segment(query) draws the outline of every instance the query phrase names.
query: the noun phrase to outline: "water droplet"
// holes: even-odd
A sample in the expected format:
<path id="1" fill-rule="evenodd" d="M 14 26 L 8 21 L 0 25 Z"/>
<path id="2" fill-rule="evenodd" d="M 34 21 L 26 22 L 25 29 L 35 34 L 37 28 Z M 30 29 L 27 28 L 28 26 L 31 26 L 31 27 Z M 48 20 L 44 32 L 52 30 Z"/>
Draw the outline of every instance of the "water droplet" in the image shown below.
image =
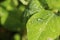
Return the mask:
<path id="1" fill-rule="evenodd" d="M 39 19 L 36 20 L 39 22 L 41 22 L 43 20 L 39 18 Z"/>
<path id="2" fill-rule="evenodd" d="M 38 19 L 39 22 L 41 19 Z"/>

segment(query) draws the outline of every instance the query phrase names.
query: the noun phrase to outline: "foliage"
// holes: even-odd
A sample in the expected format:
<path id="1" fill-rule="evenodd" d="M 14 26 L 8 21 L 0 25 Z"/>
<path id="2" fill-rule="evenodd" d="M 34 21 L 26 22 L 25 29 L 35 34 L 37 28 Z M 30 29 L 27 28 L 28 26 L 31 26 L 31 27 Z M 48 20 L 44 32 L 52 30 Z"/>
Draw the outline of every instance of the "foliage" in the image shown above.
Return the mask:
<path id="1" fill-rule="evenodd" d="M 31 40 L 56 40 L 54 39 L 59 40 L 60 40 L 60 39 L 56 39 L 58 36 L 59 38 L 60 32 L 60 0 L 4 0 L 0 1 L 0 12 L 1 24 L 0 25 L 4 26 L 2 27 L 10 31 L 16 32 L 19 33 L 14 36 L 16 39 L 16 40 L 20 40 L 21 39 L 22 40 L 23 39 L 24 40 L 28 40 L 26 39 Z M 25 39 L 24 37 L 25 35 Z M 27 39 L 26 37 L 27 35 Z M 20 37 L 20 39 L 18 38 Z"/>

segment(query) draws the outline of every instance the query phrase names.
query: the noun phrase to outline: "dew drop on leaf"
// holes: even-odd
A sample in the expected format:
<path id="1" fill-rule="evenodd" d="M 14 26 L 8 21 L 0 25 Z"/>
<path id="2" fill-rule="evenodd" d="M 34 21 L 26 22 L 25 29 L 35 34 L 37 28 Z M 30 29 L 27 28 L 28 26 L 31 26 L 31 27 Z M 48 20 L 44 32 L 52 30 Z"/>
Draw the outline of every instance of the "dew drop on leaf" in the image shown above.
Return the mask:
<path id="1" fill-rule="evenodd" d="M 39 18 L 39 19 L 36 20 L 39 22 L 41 22 L 43 20 Z"/>

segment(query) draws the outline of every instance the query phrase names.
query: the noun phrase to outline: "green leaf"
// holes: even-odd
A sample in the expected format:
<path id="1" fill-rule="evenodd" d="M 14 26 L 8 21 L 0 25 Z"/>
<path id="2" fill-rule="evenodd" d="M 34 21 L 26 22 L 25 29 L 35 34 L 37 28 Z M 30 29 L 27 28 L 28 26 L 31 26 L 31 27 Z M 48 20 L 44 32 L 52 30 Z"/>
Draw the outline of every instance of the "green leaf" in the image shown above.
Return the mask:
<path id="1" fill-rule="evenodd" d="M 48 5 L 51 9 L 60 9 L 60 0 L 46 0 L 46 1 Z"/>
<path id="2" fill-rule="evenodd" d="M 8 10 L 12 10 L 18 5 L 18 1 L 16 0 L 6 0 L 2 2 L 1 1 L 0 5 L 4 7 Z"/>
<path id="3" fill-rule="evenodd" d="M 24 12 L 23 17 L 23 22 L 26 24 L 27 21 L 31 16 L 37 12 L 41 12 L 39 11 L 44 10 L 39 1 L 37 0 L 30 0 L 30 2 L 27 8 Z"/>
<path id="4" fill-rule="evenodd" d="M 20 25 L 22 25 L 20 19 L 20 12 L 19 14 L 18 10 L 13 10 L 15 11 L 10 11 L 7 19 L 4 25 L 2 26 L 5 28 L 11 31 L 18 31 L 19 32 L 20 31 L 22 26 Z"/>
<path id="5" fill-rule="evenodd" d="M 18 6 L 18 0 L 12 0 L 12 3 L 13 1 L 14 6 Z"/>
<path id="6" fill-rule="evenodd" d="M 28 5 L 28 4 L 30 0 L 21 0 L 19 1 L 23 3 L 21 4 L 27 5 Z"/>
<path id="7" fill-rule="evenodd" d="M 20 34 L 15 34 L 14 36 L 14 40 L 20 40 L 21 36 L 20 38 Z"/>
<path id="8" fill-rule="evenodd" d="M 33 15 L 28 21 L 26 25 L 27 29 L 28 40 L 50 40 L 51 39 L 52 40 L 58 36 L 60 32 L 60 26 L 59 28 L 60 24 L 59 26 L 60 22 L 60 16 L 58 16 L 53 13 L 49 11 L 44 11 L 46 10 L 43 11 L 42 9 L 42 11 Z"/>
<path id="9" fill-rule="evenodd" d="M 31 0 L 29 4 L 27 10 L 26 8 L 26 12 L 27 16 L 31 15 L 37 12 L 41 12 L 39 11 L 44 10 L 42 6 L 38 0 Z"/>
<path id="10" fill-rule="evenodd" d="M 25 9 L 25 6 L 21 4 L 18 9 L 19 9 L 20 13 L 23 13 Z"/>
<path id="11" fill-rule="evenodd" d="M 4 24 L 7 19 L 8 15 L 8 11 L 7 11 L 1 7 L 0 8 L 0 14 L 1 20 L 1 24 L 4 25 Z"/>
<path id="12" fill-rule="evenodd" d="M 41 12 L 39 11 L 43 10 L 43 8 L 39 2 L 38 0 L 31 0 L 29 5 L 28 6 L 28 7 L 25 11 L 24 16 L 29 16 L 37 12 Z"/>
<path id="13" fill-rule="evenodd" d="M 59 32 L 60 34 L 60 17 L 59 17 L 55 15 L 54 14 L 54 18 L 53 16 L 52 18 L 48 23 L 45 29 L 40 36 L 42 36 L 38 39 L 40 40 L 52 40 L 56 38 L 60 35 Z M 43 38 L 44 39 L 42 39 L 42 38 Z"/>
<path id="14" fill-rule="evenodd" d="M 24 12 L 24 7 L 20 6 L 22 7 L 19 9 L 15 9 L 11 11 L 8 11 L 2 7 L 0 7 L 0 13 L 1 19 L 1 23 L 3 26 L 5 28 L 11 31 L 20 31 L 22 29 L 20 28 L 24 28 L 20 25 L 22 25 L 21 21 L 21 17 L 23 10 Z M 22 10 L 22 8 L 23 8 L 23 9 Z"/>

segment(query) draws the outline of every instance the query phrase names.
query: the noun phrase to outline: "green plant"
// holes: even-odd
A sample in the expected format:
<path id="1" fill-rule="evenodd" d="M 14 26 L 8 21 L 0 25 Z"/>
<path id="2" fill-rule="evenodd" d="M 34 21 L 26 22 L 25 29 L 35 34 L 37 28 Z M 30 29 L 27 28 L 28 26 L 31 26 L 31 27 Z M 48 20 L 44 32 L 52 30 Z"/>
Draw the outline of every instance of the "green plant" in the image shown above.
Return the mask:
<path id="1" fill-rule="evenodd" d="M 54 39 L 59 40 L 60 40 L 60 39 L 56 39 L 60 34 L 60 3 L 59 5 L 60 1 L 60 0 L 26 0 L 28 1 L 22 0 L 4 0 L 6 1 L 1 1 L 0 4 L 0 10 L 1 24 L 3 27 L 4 28 L 10 31 L 17 32 L 20 36 L 14 36 L 17 37 L 16 40 L 20 40 L 21 39 L 22 40 L 28 40 L 26 39 L 31 40 L 56 40 Z M 27 39 L 26 37 L 27 35 Z M 20 37 L 20 39 L 19 38 Z"/>

